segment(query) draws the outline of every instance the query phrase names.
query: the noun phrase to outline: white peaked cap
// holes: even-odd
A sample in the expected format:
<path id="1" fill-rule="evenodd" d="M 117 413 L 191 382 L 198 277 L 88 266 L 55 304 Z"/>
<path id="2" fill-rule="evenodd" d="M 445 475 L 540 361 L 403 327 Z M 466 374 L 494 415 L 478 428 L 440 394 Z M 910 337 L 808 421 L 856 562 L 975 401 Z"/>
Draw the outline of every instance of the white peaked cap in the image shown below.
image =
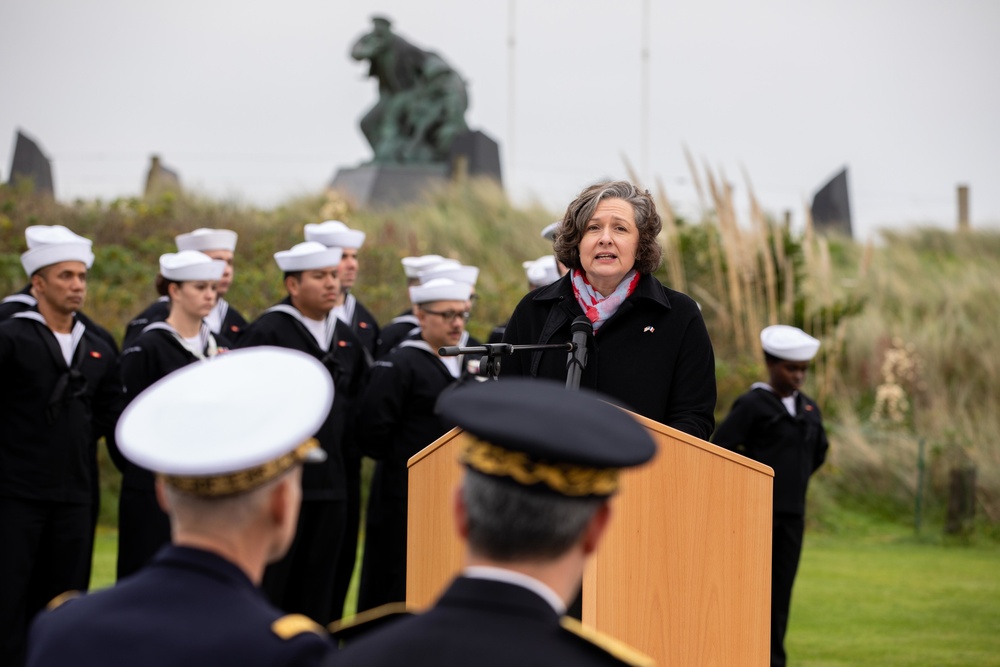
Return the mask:
<path id="1" fill-rule="evenodd" d="M 562 219 L 549 224 L 541 230 L 541 236 L 547 240 L 553 241 L 556 234 L 558 230 L 562 224 Z"/>
<path id="2" fill-rule="evenodd" d="M 179 251 L 189 250 L 204 251 L 224 250 L 235 251 L 238 237 L 237 233 L 231 230 L 200 228 L 188 233 L 179 235 L 174 238 Z"/>
<path id="3" fill-rule="evenodd" d="M 75 261 L 82 262 L 88 270 L 93 264 L 94 256 L 89 243 L 72 242 L 74 243 L 54 243 L 39 245 L 24 252 L 20 257 L 22 266 L 29 277 L 42 268 L 65 261 Z"/>
<path id="4" fill-rule="evenodd" d="M 443 278 L 465 283 L 473 287 L 475 287 L 479 273 L 478 267 L 462 265 L 457 263 L 453 264 L 447 263 L 440 263 L 422 271 L 418 275 L 420 283 L 423 284 L 436 279 Z"/>
<path id="5" fill-rule="evenodd" d="M 528 280 L 531 285 L 539 287 L 550 284 L 559 279 L 559 275 L 556 261 L 554 255 L 547 255 L 532 261 L 527 261 L 522 264 L 525 270 Z"/>
<path id="6" fill-rule="evenodd" d="M 187 250 L 176 253 L 169 253 L 161 255 L 159 259 L 160 274 L 166 279 L 174 281 L 220 280 L 227 266 L 225 260 L 216 260 L 199 251 Z"/>
<path id="7" fill-rule="evenodd" d="M 317 224 L 306 224 L 304 230 L 305 240 L 320 242 L 326 246 L 353 249 L 359 249 L 363 244 L 366 236 L 364 232 L 351 229 L 344 223 L 336 220 L 330 220 Z"/>
<path id="8" fill-rule="evenodd" d="M 445 258 L 439 255 L 430 255 L 405 257 L 400 260 L 407 278 L 417 278 L 421 272 L 441 263 L 445 263 L 457 265 L 461 264 L 456 260 Z"/>
<path id="9" fill-rule="evenodd" d="M 471 288 L 469 284 L 445 278 L 439 278 L 409 288 L 410 299 L 413 304 L 419 304 L 437 301 L 468 301 L 471 294 Z"/>
<path id="10" fill-rule="evenodd" d="M 137 396 L 124 411 L 116 427 L 117 443 L 123 455 L 135 464 L 166 476 L 167 483 L 183 491 L 202 496 L 225 496 L 247 491 L 271 480 L 301 461 L 324 460 L 325 454 L 312 438 L 328 416 L 335 393 L 330 374 L 320 362 L 308 354 L 288 349 L 262 346 L 229 352 L 204 363 L 191 364 L 162 378 Z"/>
<path id="11" fill-rule="evenodd" d="M 280 269 L 285 272 L 305 271 L 336 266 L 340 263 L 342 255 L 341 249 L 336 247 L 330 248 L 316 241 L 308 241 L 294 245 L 291 249 L 275 253 L 274 258 Z"/>
<path id="12" fill-rule="evenodd" d="M 819 340 L 807 334 L 799 328 L 785 325 L 772 325 L 762 330 L 760 336 L 761 344 L 764 351 L 777 358 L 789 361 L 809 361 L 815 356 L 821 344 Z"/>
<path id="13" fill-rule="evenodd" d="M 25 238 L 27 246 L 29 250 L 40 246 L 58 244 L 60 245 L 77 243 L 92 247 L 92 241 L 76 234 L 64 226 L 60 225 L 48 226 L 36 225 L 25 228 Z"/>

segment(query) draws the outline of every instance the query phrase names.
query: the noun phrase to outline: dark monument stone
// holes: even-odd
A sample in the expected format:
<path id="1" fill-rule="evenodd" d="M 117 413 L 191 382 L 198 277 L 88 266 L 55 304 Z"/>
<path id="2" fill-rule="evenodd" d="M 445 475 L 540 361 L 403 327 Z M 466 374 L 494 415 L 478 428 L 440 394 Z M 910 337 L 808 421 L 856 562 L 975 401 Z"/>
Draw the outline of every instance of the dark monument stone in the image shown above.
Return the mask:
<path id="1" fill-rule="evenodd" d="M 449 158 L 452 166 L 453 174 L 463 159 L 468 175 L 472 177 L 488 177 L 502 185 L 502 179 L 500 165 L 499 147 L 497 143 L 480 130 L 466 132 L 456 136 L 450 151 Z"/>
<path id="2" fill-rule="evenodd" d="M 852 224 L 847 177 L 847 167 L 837 174 L 814 195 L 811 211 L 814 226 L 817 231 L 832 231 L 840 233 L 848 237 L 852 237 Z"/>
<path id="3" fill-rule="evenodd" d="M 22 180 L 31 180 L 35 193 L 43 193 L 54 197 L 54 189 L 50 161 L 35 142 L 18 130 L 16 136 L 16 142 L 10 172 L 9 183 L 13 185 Z"/>
<path id="4" fill-rule="evenodd" d="M 180 194 L 182 190 L 178 173 L 162 164 L 161 158 L 157 155 L 152 155 L 149 169 L 147 174 L 144 192 L 144 198 L 154 198 L 167 193 Z"/>
<path id="5" fill-rule="evenodd" d="M 446 184 L 449 179 L 480 176 L 490 177 L 500 183 L 499 149 L 496 142 L 480 131 L 469 130 L 464 117 L 469 103 L 464 79 L 438 55 L 415 46 L 393 32 L 388 18 L 375 17 L 373 30 L 359 38 L 351 49 L 351 58 L 370 61 L 369 76 L 378 80 L 379 100 L 362 118 L 359 126 L 375 153 L 369 163 L 356 168 L 339 169 L 329 186 L 361 205 L 397 205 L 415 201 L 429 186 Z"/>
<path id="6" fill-rule="evenodd" d="M 449 180 L 449 169 L 447 164 L 403 165 L 388 165 L 370 164 L 355 168 L 339 169 L 330 186 L 358 206 L 382 205 L 389 206 L 403 205 L 419 200 L 422 194 L 432 187 L 446 185 Z"/>

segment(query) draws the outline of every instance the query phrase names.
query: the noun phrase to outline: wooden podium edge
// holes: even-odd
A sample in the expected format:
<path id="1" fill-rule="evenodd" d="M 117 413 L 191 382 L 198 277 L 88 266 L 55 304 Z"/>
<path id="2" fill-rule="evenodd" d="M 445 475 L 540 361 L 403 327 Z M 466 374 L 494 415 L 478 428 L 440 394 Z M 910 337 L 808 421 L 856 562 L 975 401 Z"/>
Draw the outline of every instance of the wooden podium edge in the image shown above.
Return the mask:
<path id="1" fill-rule="evenodd" d="M 407 468 L 411 467 L 434 452 L 456 436 L 460 432 L 465 432 L 459 427 L 454 427 L 434 441 L 426 446 L 417 453 L 407 460 Z"/>
<path id="2" fill-rule="evenodd" d="M 736 453 L 702 439 L 620 407 L 616 406 L 637 420 L 640 424 L 652 430 L 684 442 L 689 445 L 696 447 L 710 454 L 721 457 L 748 468 L 767 475 L 773 478 L 774 472 L 772 468 L 749 458 Z M 428 456 L 456 436 L 457 432 L 464 431 L 459 427 L 454 427 L 407 460 L 407 468 L 411 467 L 424 458 Z"/>
<path id="3" fill-rule="evenodd" d="M 621 408 L 633 417 L 641 424 L 649 429 L 684 442 L 710 454 L 724 458 L 742 466 L 773 477 L 774 473 L 772 468 L 749 458 L 697 437 L 625 409 Z"/>

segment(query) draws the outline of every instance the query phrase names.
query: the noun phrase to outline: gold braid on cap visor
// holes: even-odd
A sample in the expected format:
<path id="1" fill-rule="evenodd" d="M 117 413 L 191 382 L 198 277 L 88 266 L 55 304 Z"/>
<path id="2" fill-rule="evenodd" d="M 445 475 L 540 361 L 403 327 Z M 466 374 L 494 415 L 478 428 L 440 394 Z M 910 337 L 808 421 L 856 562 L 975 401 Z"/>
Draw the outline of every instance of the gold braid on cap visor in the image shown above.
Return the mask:
<path id="1" fill-rule="evenodd" d="M 255 467 L 230 473 L 205 476 L 179 476 L 160 474 L 167 484 L 181 492 L 200 497 L 223 497 L 243 493 L 254 489 L 277 477 L 298 463 L 304 461 L 310 451 L 319 446 L 318 441 L 313 437 L 289 452 Z"/>
<path id="2" fill-rule="evenodd" d="M 523 453 L 508 450 L 486 442 L 469 437 L 469 443 L 461 456 L 461 461 L 475 470 L 486 475 L 507 477 L 524 486 L 543 484 L 559 494 L 572 497 L 591 496 L 611 496 L 618 488 L 618 468 L 601 469 L 563 464 L 552 464 L 535 460 Z"/>

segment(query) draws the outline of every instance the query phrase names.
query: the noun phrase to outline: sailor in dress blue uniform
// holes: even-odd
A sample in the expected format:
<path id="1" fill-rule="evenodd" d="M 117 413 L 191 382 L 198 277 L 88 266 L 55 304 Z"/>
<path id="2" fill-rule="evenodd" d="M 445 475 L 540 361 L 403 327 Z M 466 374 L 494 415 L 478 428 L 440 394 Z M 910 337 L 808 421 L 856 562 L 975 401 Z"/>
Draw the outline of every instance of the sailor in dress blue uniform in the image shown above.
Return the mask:
<path id="1" fill-rule="evenodd" d="M 281 557 L 294 535 L 301 493 L 302 464 L 324 456 L 312 436 L 328 415 L 334 391 L 328 372 L 317 360 L 299 352 L 267 347 L 231 352 L 208 364 L 193 364 L 175 372 L 133 400 L 118 423 L 117 437 L 123 456 L 158 474 L 158 491 L 171 518 L 174 544 L 164 547 L 149 565 L 114 587 L 85 596 L 63 595 L 35 619 L 29 639 L 28 663 L 31 667 L 133 665 L 152 667 L 187 665 L 293 666 L 318 664 L 333 648 L 324 630 L 305 616 L 286 615 L 270 604 L 258 588 L 266 563 Z"/>

